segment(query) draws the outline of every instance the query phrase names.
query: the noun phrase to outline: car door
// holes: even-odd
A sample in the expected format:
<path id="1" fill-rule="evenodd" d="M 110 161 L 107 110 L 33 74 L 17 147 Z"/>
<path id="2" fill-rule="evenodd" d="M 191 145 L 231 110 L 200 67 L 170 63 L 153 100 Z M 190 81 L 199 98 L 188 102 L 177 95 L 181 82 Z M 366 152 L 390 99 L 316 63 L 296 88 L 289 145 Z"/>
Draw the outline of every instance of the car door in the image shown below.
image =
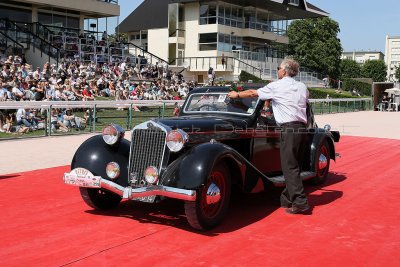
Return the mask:
<path id="1" fill-rule="evenodd" d="M 265 109 L 261 109 L 257 115 L 257 125 L 254 131 L 253 140 L 252 155 L 251 160 L 253 165 L 259 170 L 266 175 L 281 172 L 280 149 L 280 127 L 277 126 L 273 117 L 272 107 L 270 107 L 267 112 Z"/>

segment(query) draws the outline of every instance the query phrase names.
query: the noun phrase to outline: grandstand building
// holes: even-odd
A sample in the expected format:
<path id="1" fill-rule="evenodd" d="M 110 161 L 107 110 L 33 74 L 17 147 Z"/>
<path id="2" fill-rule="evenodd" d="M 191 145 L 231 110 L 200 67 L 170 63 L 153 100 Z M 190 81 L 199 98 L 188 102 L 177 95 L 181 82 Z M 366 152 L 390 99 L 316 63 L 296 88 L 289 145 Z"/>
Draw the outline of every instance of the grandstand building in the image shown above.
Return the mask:
<path id="1" fill-rule="evenodd" d="M 35 66 L 43 66 L 44 62 L 58 63 L 64 57 L 69 57 L 73 58 L 77 55 L 81 58 L 81 48 L 83 45 L 78 37 L 80 35 L 87 36 L 90 32 L 99 39 L 99 23 L 98 19 L 119 16 L 120 12 L 120 7 L 117 0 L 70 0 L 66 1 L 52 0 L 25 0 L 21 1 L 7 0 L 0 0 L 0 41 L 1 47 L 7 47 L 11 45 L 16 49 L 23 51 L 29 61 Z M 99 57 L 105 61 L 109 59 L 109 55 L 100 57 L 87 54 L 87 58 L 91 60 L 97 60 Z M 85 47 L 88 42 L 84 42 Z M 96 47 L 92 50 L 96 51 Z"/>
<path id="2" fill-rule="evenodd" d="M 14 21 L 29 23 L 34 23 L 39 22 L 43 24 L 48 25 L 72 28 L 77 28 L 84 29 L 84 20 L 90 18 L 94 19 L 108 17 L 119 16 L 120 12 L 120 8 L 117 0 L 70 0 L 66 1 L 48 0 L 25 0 L 21 1 L 7 0 L 0 0 L 0 18 L 7 18 Z"/>
<path id="3" fill-rule="evenodd" d="M 277 79 L 277 66 L 285 55 L 288 42 L 287 31 L 288 26 L 292 20 L 328 16 L 328 13 L 309 3 L 305 0 L 250 0 L 244 1 L 234 0 L 212 1 L 186 0 L 146 0 L 121 23 L 118 31 L 128 33 L 129 41 L 166 61 L 178 72 L 182 72 L 185 77 L 200 82 L 206 82 L 209 68 L 212 67 L 217 77 L 226 80 L 236 80 L 242 70 L 246 71 L 264 79 Z"/>

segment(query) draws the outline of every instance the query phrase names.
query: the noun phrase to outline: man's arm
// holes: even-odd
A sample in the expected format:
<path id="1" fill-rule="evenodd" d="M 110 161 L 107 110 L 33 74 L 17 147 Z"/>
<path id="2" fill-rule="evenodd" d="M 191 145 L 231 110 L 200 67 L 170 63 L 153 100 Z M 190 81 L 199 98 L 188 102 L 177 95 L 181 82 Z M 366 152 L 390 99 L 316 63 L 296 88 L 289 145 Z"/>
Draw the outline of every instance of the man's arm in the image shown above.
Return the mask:
<path id="1" fill-rule="evenodd" d="M 258 97 L 258 95 L 257 90 L 253 89 L 249 89 L 251 90 L 247 90 L 238 92 L 232 91 L 228 93 L 228 97 L 231 98 L 247 98 Z"/>

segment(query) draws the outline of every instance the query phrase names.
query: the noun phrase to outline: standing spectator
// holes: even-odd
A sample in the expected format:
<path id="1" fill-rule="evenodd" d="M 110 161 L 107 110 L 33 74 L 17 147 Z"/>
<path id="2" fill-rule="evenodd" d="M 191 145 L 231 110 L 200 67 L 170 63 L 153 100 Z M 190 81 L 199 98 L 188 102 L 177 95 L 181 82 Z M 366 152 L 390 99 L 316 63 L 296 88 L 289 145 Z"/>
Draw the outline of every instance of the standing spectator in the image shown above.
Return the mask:
<path id="1" fill-rule="evenodd" d="M 210 65 L 208 72 L 208 78 L 209 84 L 213 86 L 214 84 L 215 73 L 213 68 Z"/>

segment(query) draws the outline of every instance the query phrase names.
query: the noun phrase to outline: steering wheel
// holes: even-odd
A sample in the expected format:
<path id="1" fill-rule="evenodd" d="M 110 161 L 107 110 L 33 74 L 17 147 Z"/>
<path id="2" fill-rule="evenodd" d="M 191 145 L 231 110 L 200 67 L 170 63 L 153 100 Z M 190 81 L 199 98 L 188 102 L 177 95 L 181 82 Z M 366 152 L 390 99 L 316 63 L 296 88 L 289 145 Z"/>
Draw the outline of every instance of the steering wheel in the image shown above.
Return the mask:
<path id="1" fill-rule="evenodd" d="M 200 106 L 199 106 L 197 110 L 200 111 L 219 111 L 219 110 L 215 104 L 204 104 Z"/>

